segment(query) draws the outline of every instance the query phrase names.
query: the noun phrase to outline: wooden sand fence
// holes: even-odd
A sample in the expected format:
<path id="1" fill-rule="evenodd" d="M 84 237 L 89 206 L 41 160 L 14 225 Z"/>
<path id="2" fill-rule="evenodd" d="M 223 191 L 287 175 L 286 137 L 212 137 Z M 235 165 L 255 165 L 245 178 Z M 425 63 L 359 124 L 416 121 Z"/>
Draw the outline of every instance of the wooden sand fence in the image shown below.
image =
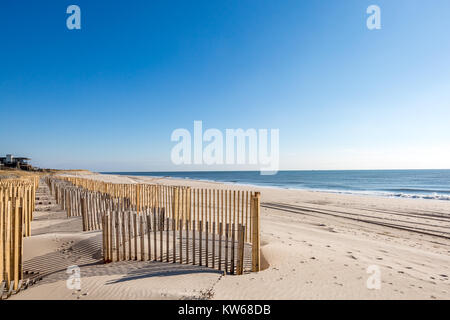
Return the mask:
<path id="1" fill-rule="evenodd" d="M 48 177 L 47 182 L 58 203 L 67 211 L 68 216 L 83 216 L 83 231 L 96 230 L 103 230 L 103 248 L 105 262 L 128 260 L 153 260 L 169 262 L 178 262 L 211 267 L 232 274 L 242 274 L 244 270 L 245 260 L 251 260 L 249 270 L 260 271 L 260 241 L 259 237 L 260 227 L 260 193 L 256 192 L 236 190 L 202 189 L 180 186 L 144 184 L 116 184 L 74 177 L 64 177 L 52 178 Z"/>
<path id="2" fill-rule="evenodd" d="M 0 300 L 3 296 L 3 292 L 7 290 L 7 296 L 11 295 L 12 291 L 20 291 L 23 281 L 23 237 L 31 236 L 31 222 L 33 218 L 33 212 L 35 208 L 35 196 L 39 181 L 38 176 L 30 176 L 30 177 L 18 179 L 6 179 L 0 180 Z"/>

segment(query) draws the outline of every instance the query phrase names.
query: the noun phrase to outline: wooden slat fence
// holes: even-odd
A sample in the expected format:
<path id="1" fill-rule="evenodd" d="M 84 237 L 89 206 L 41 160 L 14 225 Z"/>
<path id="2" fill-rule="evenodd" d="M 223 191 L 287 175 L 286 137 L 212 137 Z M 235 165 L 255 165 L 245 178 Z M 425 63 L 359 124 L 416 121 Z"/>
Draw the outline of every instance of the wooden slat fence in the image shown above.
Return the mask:
<path id="1" fill-rule="evenodd" d="M 250 245 L 244 243 L 245 226 L 238 224 L 229 224 L 225 226 L 221 223 L 219 229 L 227 236 L 220 237 L 210 233 L 204 225 L 208 226 L 209 222 L 203 223 L 193 221 L 195 227 L 191 228 L 190 223 L 181 219 L 177 222 L 174 218 L 167 217 L 164 208 L 154 208 L 153 210 L 147 209 L 140 213 L 128 211 L 109 211 L 103 217 L 103 236 L 104 262 L 111 262 L 129 260 L 168 262 L 197 265 L 209 267 L 231 274 L 243 274 L 246 266 L 248 271 L 251 271 L 251 250 Z"/>
<path id="2" fill-rule="evenodd" d="M 83 216 L 83 230 L 104 230 L 105 261 L 116 261 L 133 257 L 151 256 L 149 243 L 152 237 L 147 235 L 153 231 L 153 237 L 167 235 L 166 246 L 160 245 L 160 258 L 167 261 L 172 260 L 209 266 L 232 273 L 243 272 L 244 252 L 251 250 L 251 271 L 260 271 L 259 223 L 260 205 L 260 193 L 251 191 L 212 189 L 200 189 L 182 186 L 176 186 L 141 184 L 115 184 L 80 178 L 68 177 L 48 177 L 47 182 L 58 203 L 67 211 L 68 216 Z M 128 255 L 119 254 L 125 244 L 132 245 L 131 237 L 137 242 L 132 255 L 129 247 Z M 142 222 L 144 250 L 140 252 L 137 247 Z M 159 222 L 163 211 L 164 219 Z"/>
<path id="3" fill-rule="evenodd" d="M 5 290 L 7 293 L 7 298 L 14 291 L 20 290 L 23 280 L 23 271 L 22 267 L 23 259 L 23 237 L 27 237 L 31 235 L 31 223 L 35 206 L 35 194 L 39 181 L 38 177 L 31 176 L 26 178 L 18 179 L 4 179 L 0 180 L 0 299 L 2 299 Z"/>

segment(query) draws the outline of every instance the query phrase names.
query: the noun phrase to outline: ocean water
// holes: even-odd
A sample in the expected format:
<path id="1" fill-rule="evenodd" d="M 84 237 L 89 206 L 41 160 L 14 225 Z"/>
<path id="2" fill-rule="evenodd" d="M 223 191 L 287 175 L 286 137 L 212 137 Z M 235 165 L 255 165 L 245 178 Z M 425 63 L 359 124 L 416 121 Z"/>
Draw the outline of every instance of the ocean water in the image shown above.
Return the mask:
<path id="1" fill-rule="evenodd" d="M 272 187 L 341 193 L 373 195 L 392 197 L 417 198 L 443 200 L 450 200 L 450 170 L 353 170 L 349 171 L 280 171 L 275 175 L 260 175 L 259 171 L 206 171 L 184 172 L 103 172 L 105 173 L 127 175 L 183 178 L 239 184 Z"/>

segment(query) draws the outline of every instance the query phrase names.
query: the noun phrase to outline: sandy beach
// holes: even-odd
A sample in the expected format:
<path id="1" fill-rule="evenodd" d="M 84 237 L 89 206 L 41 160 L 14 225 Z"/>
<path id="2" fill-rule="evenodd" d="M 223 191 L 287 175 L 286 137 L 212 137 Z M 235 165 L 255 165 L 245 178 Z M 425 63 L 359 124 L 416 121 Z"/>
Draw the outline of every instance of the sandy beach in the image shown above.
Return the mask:
<path id="1" fill-rule="evenodd" d="M 81 217 L 68 218 L 54 203 L 36 212 L 32 226 L 32 236 L 24 239 L 24 270 L 45 275 L 34 285 L 10 299 L 246 299 L 450 299 L 450 201 L 389 198 L 246 186 L 182 179 L 90 174 L 79 174 L 83 177 L 118 183 L 153 183 L 261 191 L 261 233 L 262 271 L 238 276 L 226 276 L 215 270 L 195 266 L 133 261 L 101 264 L 101 232 L 81 232 Z M 81 271 L 82 290 L 69 290 L 66 285 L 66 267 L 77 264 Z M 371 265 L 380 270 L 381 288 L 369 289 L 366 282 L 371 275 L 366 271 Z"/>

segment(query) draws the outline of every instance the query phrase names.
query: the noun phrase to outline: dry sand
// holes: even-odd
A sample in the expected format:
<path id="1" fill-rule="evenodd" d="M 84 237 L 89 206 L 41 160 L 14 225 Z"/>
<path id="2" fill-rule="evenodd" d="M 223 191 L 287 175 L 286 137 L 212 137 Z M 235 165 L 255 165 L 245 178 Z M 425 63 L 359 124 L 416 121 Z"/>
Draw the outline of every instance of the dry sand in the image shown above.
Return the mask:
<path id="1" fill-rule="evenodd" d="M 121 183 L 157 183 L 246 190 L 256 190 L 261 192 L 261 237 L 262 263 L 264 270 L 239 276 L 223 276 L 214 270 L 193 266 L 147 262 L 119 262 L 105 265 L 101 263 L 100 232 L 81 232 L 81 218 L 65 219 L 65 214 L 54 205 L 49 206 L 49 211 L 37 211 L 32 225 L 33 235 L 24 242 L 25 270 L 39 272 L 44 278 L 28 289 L 12 297 L 12 299 L 450 299 L 450 202 L 435 200 L 401 199 L 349 195 L 270 188 L 261 188 L 181 179 L 119 176 L 111 175 L 86 175 L 86 177 Z M 67 289 L 66 282 L 68 276 L 65 272 L 69 265 L 77 265 L 81 267 L 82 285 L 81 291 Z M 367 268 L 372 265 L 378 266 L 381 273 L 381 289 L 367 289 Z"/>

